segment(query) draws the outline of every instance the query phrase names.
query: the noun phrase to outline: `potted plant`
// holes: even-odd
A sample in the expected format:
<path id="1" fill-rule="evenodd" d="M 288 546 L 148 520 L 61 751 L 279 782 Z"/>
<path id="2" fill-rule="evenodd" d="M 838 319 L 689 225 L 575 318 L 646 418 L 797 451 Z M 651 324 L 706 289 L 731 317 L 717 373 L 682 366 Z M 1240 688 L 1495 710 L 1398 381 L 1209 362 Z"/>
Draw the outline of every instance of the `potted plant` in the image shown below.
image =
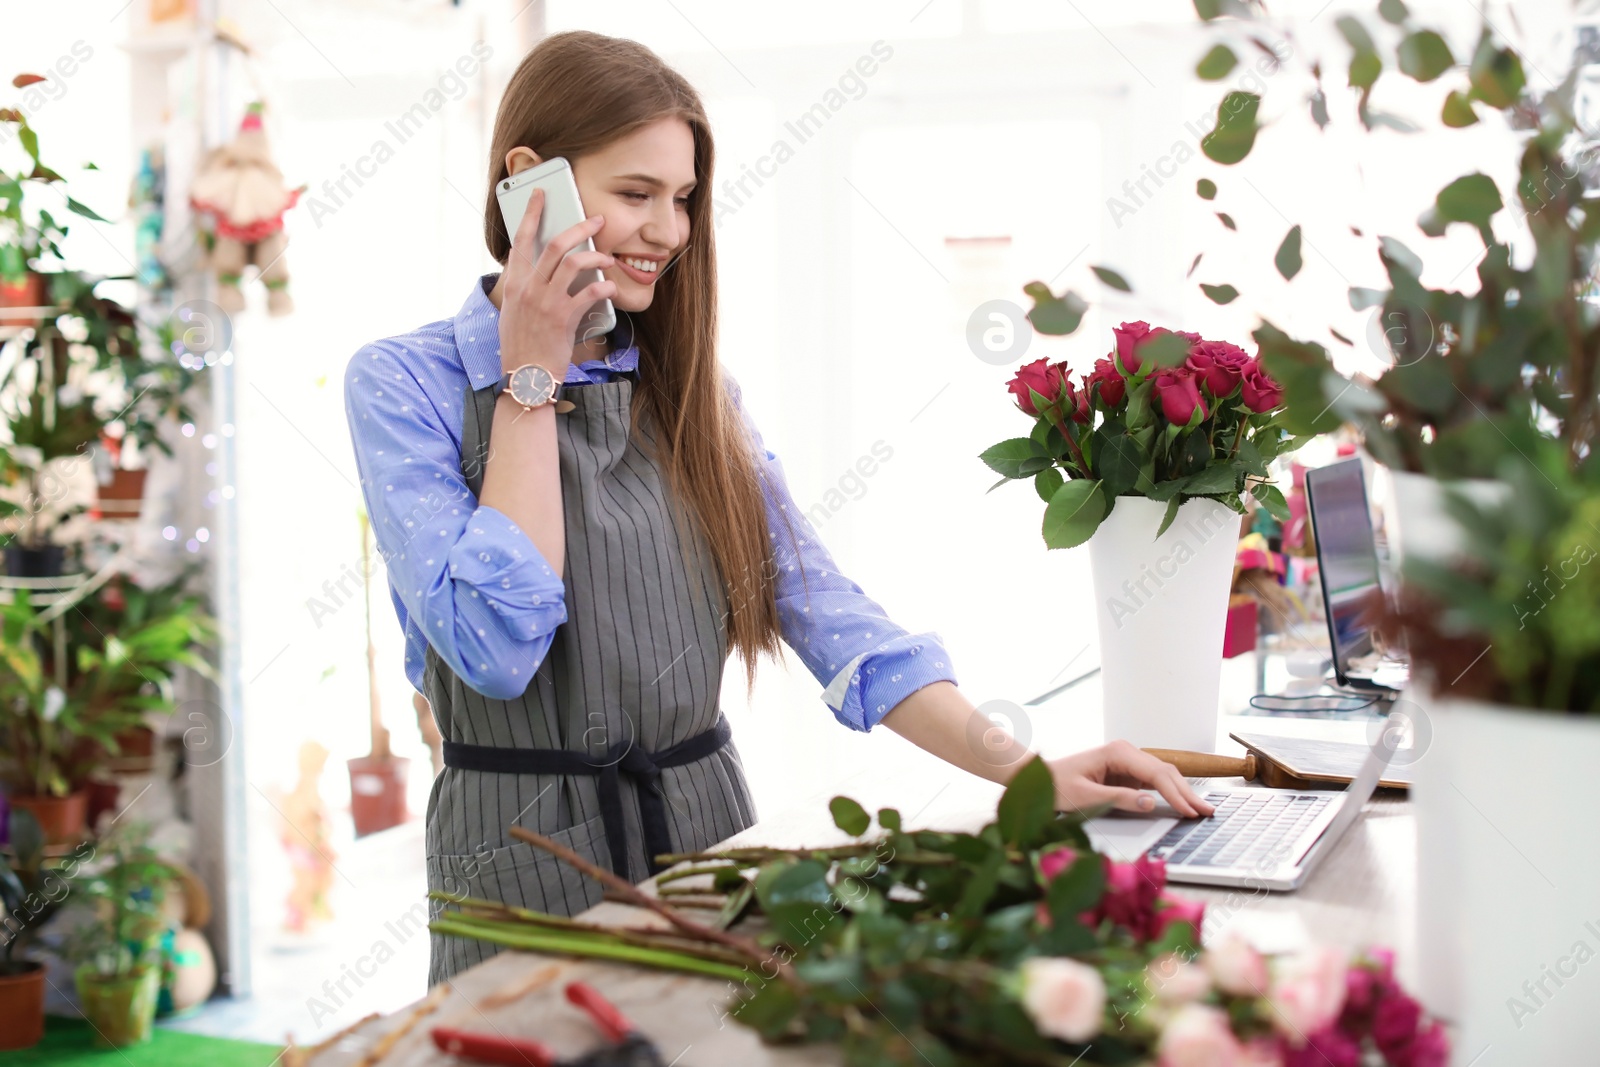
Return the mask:
<path id="1" fill-rule="evenodd" d="M 1453 129 L 1492 120 L 1507 132 L 1509 169 L 1488 161 L 1447 183 L 1423 210 L 1417 226 L 1430 239 L 1463 224 L 1477 233 L 1484 247 L 1474 281 L 1459 291 L 1422 285 L 1424 257 L 1391 237 L 1377 238 L 1389 288 L 1350 290 L 1352 307 L 1379 309 L 1392 364 L 1376 379 L 1341 374 L 1323 345 L 1293 338 L 1265 322 L 1256 334 L 1264 360 L 1290 396 L 1290 429 L 1312 432 L 1346 420 L 1360 427 L 1369 450 L 1435 503 L 1410 513 L 1401 499 L 1401 589 L 1384 625 L 1404 633 L 1418 684 L 1384 730 L 1409 722 L 1416 773 L 1420 975 L 1429 1005 L 1460 1023 L 1461 1045 L 1477 1066 L 1587 1061 L 1600 1034 L 1592 997 L 1562 989 L 1600 942 L 1600 850 L 1592 835 L 1567 833 L 1552 812 L 1590 810 L 1598 800 L 1592 762 L 1600 757 L 1600 589 L 1590 564 L 1600 546 L 1600 477 L 1594 456 L 1600 323 L 1594 312 L 1593 270 L 1600 255 L 1600 203 L 1584 186 L 1594 168 L 1581 57 L 1544 92 L 1528 87 L 1523 56 L 1486 21 L 1471 47 L 1458 54 L 1441 32 L 1418 24 L 1403 3 L 1387 0 L 1378 7 L 1386 28 L 1346 14 L 1336 24 L 1349 49 L 1348 79 L 1364 126 L 1416 130 L 1410 121 L 1370 107 L 1374 86 L 1391 69 L 1442 94 L 1439 123 Z M 1231 164 L 1246 156 L 1258 130 L 1255 94 L 1230 94 L 1203 149 L 1216 163 Z M 1210 2 L 1196 5 L 1208 20 L 1235 15 L 1253 36 L 1264 24 L 1255 5 Z M 1319 126 L 1330 121 L 1319 62 L 1309 108 Z M 1514 186 L 1485 174 L 1514 168 Z M 1427 520 L 1430 542 L 1417 536 L 1416 514 Z"/>
<path id="2" fill-rule="evenodd" d="M 404 822 L 408 818 L 405 792 L 409 760 L 392 755 L 389 732 L 383 722 L 377 679 L 376 648 L 372 635 L 370 590 L 372 569 L 369 521 L 364 511 L 359 514 L 362 550 L 369 722 L 371 745 L 368 755 L 347 761 L 351 787 L 351 809 L 357 837 L 391 828 Z"/>
<path id="3" fill-rule="evenodd" d="M 1240 521 L 1250 497 L 1281 521 L 1289 518 L 1284 496 L 1269 481 L 1269 463 L 1299 444 L 1283 430 L 1282 391 L 1255 359 L 1233 344 L 1150 326 L 1142 320 L 1117 327 L 1113 349 L 1075 383 L 1066 365 L 1039 360 L 1020 368 L 1008 386 L 1019 410 L 1035 421 L 1031 434 L 991 446 L 980 457 L 1006 481 L 1027 479 L 1046 503 L 1042 534 L 1050 549 L 1090 544 L 1100 642 L 1106 736 L 1124 737 L 1137 744 L 1211 751 L 1215 748 L 1223 637 Z M 1071 293 L 1057 299 L 1039 282 L 1026 289 L 1036 302 L 1029 319 L 1042 334 L 1075 330 L 1082 310 Z M 1094 267 L 1107 284 L 1127 289 L 1119 275 Z"/>
<path id="4" fill-rule="evenodd" d="M 4 935 L 0 951 L 0 1051 L 32 1047 L 43 1034 L 45 969 L 41 963 L 28 958 L 26 951 L 65 901 L 79 865 L 91 849 L 86 844 L 71 856 L 55 864 L 46 860 L 46 838 L 37 821 L 26 810 L 13 810 L 9 816 L 8 852 L 0 852 L 0 922 Z"/>
<path id="5" fill-rule="evenodd" d="M 144 829 L 133 823 L 128 830 L 109 835 L 111 839 L 101 842 L 108 861 L 101 869 L 80 879 L 80 895 L 90 911 L 86 921 L 74 930 L 68 941 L 67 956 L 77 964 L 73 975 L 83 1013 L 96 1032 L 97 1045 L 121 1048 L 149 1040 L 162 980 L 161 939 L 167 928 L 162 908 L 169 888 L 181 881 L 181 873 L 142 841 Z"/>

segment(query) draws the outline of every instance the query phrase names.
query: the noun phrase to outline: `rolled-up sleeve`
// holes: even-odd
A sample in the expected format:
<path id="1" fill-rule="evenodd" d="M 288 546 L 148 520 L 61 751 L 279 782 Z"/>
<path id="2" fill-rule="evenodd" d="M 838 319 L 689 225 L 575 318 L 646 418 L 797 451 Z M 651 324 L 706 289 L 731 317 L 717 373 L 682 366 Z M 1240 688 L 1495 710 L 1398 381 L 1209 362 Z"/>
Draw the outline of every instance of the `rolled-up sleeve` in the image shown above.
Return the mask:
<path id="1" fill-rule="evenodd" d="M 379 343 L 365 347 L 351 359 L 345 374 L 345 401 L 365 503 L 408 638 L 418 632 L 465 685 L 493 699 L 514 699 L 525 690 L 566 616 L 563 582 L 527 535 L 501 511 L 478 503 L 461 475 L 459 438 L 449 428 L 461 422 L 461 397 L 431 397 L 410 370 L 406 354 Z M 417 685 L 421 667 L 408 662 L 408 675 Z"/>
<path id="2" fill-rule="evenodd" d="M 739 385 L 729 376 L 726 382 L 751 437 L 764 490 L 776 575 L 776 600 L 782 637 L 823 687 L 822 699 L 842 725 L 867 733 L 894 707 L 916 690 L 937 681 L 956 682 L 952 661 L 937 632 L 909 633 L 894 623 L 878 603 L 866 595 L 861 587 L 842 574 L 789 490 L 779 459 L 769 450 L 744 405 Z"/>

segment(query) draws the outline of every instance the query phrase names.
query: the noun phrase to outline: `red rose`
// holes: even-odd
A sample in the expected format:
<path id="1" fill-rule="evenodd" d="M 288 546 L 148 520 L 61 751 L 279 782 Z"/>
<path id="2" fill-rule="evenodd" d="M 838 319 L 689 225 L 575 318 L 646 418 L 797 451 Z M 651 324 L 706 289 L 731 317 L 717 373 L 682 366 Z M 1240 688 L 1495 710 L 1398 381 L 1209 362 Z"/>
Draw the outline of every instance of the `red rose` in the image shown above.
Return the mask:
<path id="1" fill-rule="evenodd" d="M 1250 362 L 1250 357 L 1239 347 L 1225 341 L 1201 341 L 1193 346 L 1184 365 L 1199 377 L 1211 395 L 1218 398 L 1227 397 L 1239 386 L 1244 366 Z"/>
<path id="2" fill-rule="evenodd" d="M 1131 932 L 1140 941 L 1150 940 L 1156 927 L 1156 906 L 1166 882 L 1165 863 L 1142 856 L 1131 864 L 1118 863 L 1104 857 L 1106 891 L 1095 913 L 1096 922 L 1107 919 Z"/>
<path id="3" fill-rule="evenodd" d="M 1201 393 L 1194 373 L 1184 366 L 1159 371 L 1154 378 L 1154 389 L 1160 401 L 1163 413 L 1170 422 L 1183 426 L 1187 425 L 1194 411 L 1198 408 L 1203 419 L 1210 414 Z"/>
<path id="4" fill-rule="evenodd" d="M 1069 379 L 1064 381 L 1063 385 L 1066 398 L 1072 420 L 1079 423 L 1089 423 L 1092 417 L 1087 378 L 1081 392 L 1074 388 L 1073 384 Z"/>
<path id="5" fill-rule="evenodd" d="M 1130 374 L 1137 372 L 1140 366 L 1140 360 L 1136 353 L 1136 348 L 1153 335 L 1149 324 L 1141 320 L 1133 322 L 1124 322 L 1113 330 L 1116 340 L 1116 355 L 1120 358 L 1123 368 Z"/>
<path id="6" fill-rule="evenodd" d="M 1281 385 L 1274 380 L 1262 369 L 1259 359 L 1252 359 L 1244 365 L 1241 371 L 1241 396 L 1245 404 L 1254 413 L 1264 413 L 1274 410 L 1283 403 L 1283 391 Z"/>
<path id="7" fill-rule="evenodd" d="M 1071 388 L 1064 363 L 1049 363 L 1047 359 L 1042 358 L 1018 368 L 1015 377 L 1006 383 L 1020 409 L 1031 416 L 1038 416 L 1043 413 L 1035 409 L 1029 390 L 1039 393 L 1054 403 L 1061 398 L 1064 385 Z"/>
<path id="8" fill-rule="evenodd" d="M 1093 372 L 1085 378 L 1085 393 L 1092 393 L 1094 387 L 1098 385 L 1100 401 L 1107 407 L 1115 407 L 1123 401 L 1126 391 L 1125 381 L 1117 370 L 1113 360 L 1108 357 L 1097 361 Z"/>

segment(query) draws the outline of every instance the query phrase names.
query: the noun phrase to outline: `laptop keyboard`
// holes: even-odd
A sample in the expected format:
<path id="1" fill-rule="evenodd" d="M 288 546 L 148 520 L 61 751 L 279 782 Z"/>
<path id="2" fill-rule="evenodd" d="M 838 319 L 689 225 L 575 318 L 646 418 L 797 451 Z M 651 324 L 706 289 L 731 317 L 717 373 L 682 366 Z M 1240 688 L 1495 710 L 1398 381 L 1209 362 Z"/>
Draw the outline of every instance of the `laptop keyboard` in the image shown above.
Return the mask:
<path id="1" fill-rule="evenodd" d="M 1293 843 L 1332 801 L 1329 795 L 1236 792 L 1206 794 L 1205 799 L 1217 809 L 1212 817 L 1181 821 L 1146 853 L 1150 858 L 1164 860 L 1167 864 L 1217 868 L 1254 867 L 1257 861 Z"/>

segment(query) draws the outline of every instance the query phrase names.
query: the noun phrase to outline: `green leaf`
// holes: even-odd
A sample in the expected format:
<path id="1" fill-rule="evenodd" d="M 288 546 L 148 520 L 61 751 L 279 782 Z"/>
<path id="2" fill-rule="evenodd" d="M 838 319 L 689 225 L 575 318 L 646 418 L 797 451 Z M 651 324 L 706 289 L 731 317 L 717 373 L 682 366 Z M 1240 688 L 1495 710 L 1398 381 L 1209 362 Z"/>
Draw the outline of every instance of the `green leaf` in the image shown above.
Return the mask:
<path id="1" fill-rule="evenodd" d="M 1174 367 L 1183 363 L 1188 356 L 1189 342 L 1182 337 L 1169 333 L 1145 342 L 1139 346 L 1139 356 L 1147 364 L 1159 368 Z"/>
<path id="2" fill-rule="evenodd" d="M 1495 108 L 1504 109 L 1516 103 L 1526 85 L 1525 74 L 1518 54 L 1512 50 L 1495 48 L 1486 26 L 1480 39 L 1469 69 L 1472 96 Z"/>
<path id="3" fill-rule="evenodd" d="M 1478 228 L 1486 243 L 1493 242 L 1489 227 L 1489 219 L 1505 205 L 1492 178 L 1482 173 L 1474 173 L 1456 179 L 1439 192 L 1435 206 L 1438 217 L 1446 221 L 1467 222 Z"/>
<path id="4" fill-rule="evenodd" d="M 1069 335 L 1077 329 L 1088 304 L 1070 290 L 1058 298 L 1053 296 L 1045 282 L 1033 281 L 1024 286 L 1024 292 L 1035 300 L 1034 308 L 1026 315 L 1038 333 L 1049 335 Z"/>
<path id="5" fill-rule="evenodd" d="M 1403 269 L 1413 280 L 1419 278 L 1423 268 L 1422 259 L 1396 238 L 1388 236 L 1379 236 L 1381 255 L 1395 265 Z M 1393 269 L 1390 273 L 1393 281 Z"/>
<path id="6" fill-rule="evenodd" d="M 1454 128 L 1460 128 L 1472 125 L 1479 121 L 1468 96 L 1458 91 L 1453 90 L 1447 96 L 1443 106 L 1441 118 L 1445 125 Z"/>
<path id="7" fill-rule="evenodd" d="M 1290 513 L 1285 499 L 1281 491 L 1275 486 L 1265 483 L 1258 483 L 1252 487 L 1251 493 L 1255 498 L 1272 517 L 1281 523 L 1289 521 Z"/>
<path id="8" fill-rule="evenodd" d="M 1401 25 L 1408 16 L 1408 11 L 1402 0 L 1380 0 L 1378 8 L 1379 15 L 1386 21 L 1394 25 Z"/>
<path id="9" fill-rule="evenodd" d="M 1232 302 L 1239 294 L 1235 287 L 1229 284 L 1217 285 L 1210 285 L 1200 282 L 1200 287 L 1207 297 L 1219 305 L 1225 305 Z"/>
<path id="10" fill-rule="evenodd" d="M 1388 291 L 1361 287 L 1350 287 L 1349 292 L 1349 302 L 1352 309 L 1358 311 L 1383 304 L 1388 295 Z"/>
<path id="11" fill-rule="evenodd" d="M 887 807 L 879 810 L 878 815 L 878 824 L 884 829 L 895 832 L 901 831 L 902 825 L 900 812 L 896 809 Z"/>
<path id="12" fill-rule="evenodd" d="M 1055 816 L 1055 785 L 1053 775 L 1043 757 L 1035 754 L 1010 780 L 998 804 L 996 822 L 1003 841 L 1010 847 L 1025 847 Z"/>
<path id="13" fill-rule="evenodd" d="M 951 911 L 951 917 L 960 920 L 977 919 L 983 915 L 985 907 L 993 896 L 998 884 L 1000 871 L 1006 860 L 1003 850 L 995 849 L 973 870 L 969 872 L 960 897 Z M 1050 815 L 1054 815 L 1052 798 L 1052 808 Z"/>
<path id="14" fill-rule="evenodd" d="M 1217 216 L 1224 226 L 1236 232 L 1237 226 L 1231 215 L 1223 212 L 1216 212 Z"/>
<path id="15" fill-rule="evenodd" d="M 1447 44 L 1441 36 L 1432 30 L 1420 30 L 1406 36 L 1399 45 L 1397 56 L 1401 71 L 1419 82 L 1432 82 L 1454 64 L 1454 58 Z"/>
<path id="16" fill-rule="evenodd" d="M 1180 506 L 1180 497 L 1175 494 L 1168 501 L 1163 517 L 1155 537 L 1158 539 L 1165 533 L 1177 516 Z"/>
<path id="17" fill-rule="evenodd" d="M 1055 492 L 1063 483 L 1065 479 L 1061 469 L 1053 466 L 1034 474 L 1034 486 L 1041 499 L 1048 504 Z"/>
<path id="18" fill-rule="evenodd" d="M 1277 250 L 1274 261 L 1279 273 L 1287 280 L 1291 280 L 1301 270 L 1303 263 L 1301 253 L 1302 233 L 1300 225 L 1296 224 L 1290 229 Z"/>
<path id="19" fill-rule="evenodd" d="M 1344 15 L 1336 19 L 1336 27 L 1353 50 L 1359 53 L 1364 52 L 1376 52 L 1376 45 L 1368 31 L 1358 18 L 1350 15 Z"/>
<path id="20" fill-rule="evenodd" d="M 1194 0 L 1194 6 L 1199 17 L 1204 21 L 1209 22 L 1226 15 L 1247 18 L 1252 15 L 1248 7 L 1242 0 Z"/>
<path id="21" fill-rule="evenodd" d="M 1216 462 L 1188 478 L 1183 489 L 1184 494 L 1196 496 L 1236 492 L 1239 473 L 1228 460 Z"/>
<path id="22" fill-rule="evenodd" d="M 25 151 L 36 165 L 39 163 L 39 154 L 37 134 L 31 127 L 24 125 L 19 130 L 19 138 Z"/>
<path id="23" fill-rule="evenodd" d="M 105 222 L 109 221 L 88 207 L 69 196 L 67 199 L 68 208 L 75 213 L 95 221 Z"/>
<path id="24" fill-rule="evenodd" d="M 993 470 L 1009 479 L 1025 477 L 1022 468 L 1025 461 L 1037 458 L 1048 458 L 1042 446 L 1030 438 L 1014 438 L 997 443 L 981 453 L 979 458 Z"/>
<path id="25" fill-rule="evenodd" d="M 1112 498 L 1125 494 L 1136 486 L 1144 457 L 1137 443 L 1125 432 L 1107 438 L 1102 445 L 1096 461 L 1097 470 L 1102 480 L 1102 492 L 1107 497 Z"/>
<path id="26" fill-rule="evenodd" d="M 1197 193 L 1202 199 L 1209 200 L 1214 199 L 1217 193 L 1217 186 L 1212 180 L 1205 178 L 1200 178 L 1196 184 L 1196 189 Z"/>
<path id="27" fill-rule="evenodd" d="M 1127 281 L 1117 272 L 1109 268 L 1098 266 L 1091 266 L 1092 272 L 1105 284 L 1112 288 L 1125 292 L 1131 292 L 1131 288 Z"/>
<path id="28" fill-rule="evenodd" d="M 1238 64 L 1237 56 L 1225 45 L 1217 44 L 1203 57 L 1197 66 L 1196 73 L 1204 81 L 1217 81 L 1227 76 Z"/>
<path id="29" fill-rule="evenodd" d="M 1043 536 L 1049 548 L 1069 548 L 1084 543 L 1092 536 L 1106 512 L 1106 502 L 1099 482 L 1086 479 L 1069 479 L 1057 490 L 1047 505 L 1043 522 Z"/>
<path id="30" fill-rule="evenodd" d="M 1336 19 L 1336 26 L 1352 48 L 1352 56 L 1349 66 L 1349 86 L 1369 90 L 1383 69 L 1382 59 L 1378 56 L 1373 40 L 1363 24 L 1353 16 L 1346 15 Z"/>
<path id="31" fill-rule="evenodd" d="M 1214 448 L 1204 433 L 1189 433 L 1176 455 L 1177 473 L 1184 478 L 1185 484 L 1181 487 L 1185 493 L 1192 494 L 1198 490 L 1191 490 L 1187 483 L 1189 477 L 1202 471 L 1212 459 Z"/>
<path id="32" fill-rule="evenodd" d="M 1247 473 L 1260 477 L 1266 477 L 1268 472 L 1266 460 L 1260 449 L 1253 441 L 1247 439 L 1240 442 L 1235 456 L 1241 466 Z"/>
<path id="33" fill-rule="evenodd" d="M 1201 140 L 1203 154 L 1215 162 L 1227 165 L 1238 163 L 1246 157 L 1252 149 L 1258 128 L 1256 120 L 1261 97 L 1257 94 L 1232 90 L 1218 106 L 1216 127 Z"/>
<path id="34" fill-rule="evenodd" d="M 871 819 L 863 807 L 853 799 L 841 795 L 833 797 L 829 805 L 836 826 L 852 836 L 860 836 L 871 826 Z"/>
<path id="35" fill-rule="evenodd" d="M 1190 267 L 1186 273 L 1186 278 L 1192 277 L 1192 275 L 1200 263 L 1204 253 L 1197 253 L 1192 262 Z"/>

